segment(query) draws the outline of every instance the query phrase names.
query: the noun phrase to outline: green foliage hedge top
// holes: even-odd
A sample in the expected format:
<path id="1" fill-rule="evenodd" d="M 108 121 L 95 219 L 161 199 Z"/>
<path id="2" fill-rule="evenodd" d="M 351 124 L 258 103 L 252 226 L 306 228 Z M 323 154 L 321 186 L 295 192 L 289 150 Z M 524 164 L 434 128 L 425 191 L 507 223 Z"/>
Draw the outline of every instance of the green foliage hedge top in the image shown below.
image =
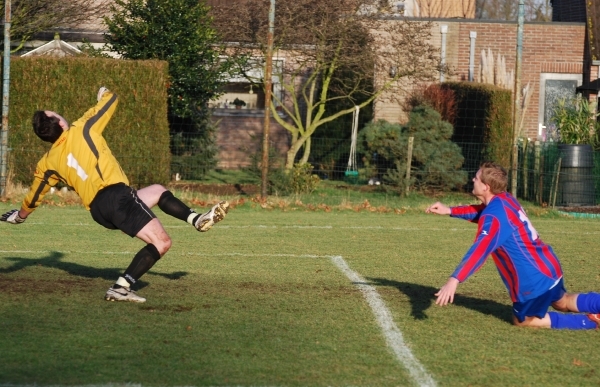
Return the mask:
<path id="1" fill-rule="evenodd" d="M 442 85 L 453 90 L 455 94 L 457 110 L 453 142 L 485 144 L 481 155 L 483 159 L 492 160 L 500 164 L 506 168 L 510 167 L 510 163 L 513 133 L 512 116 L 512 92 L 493 85 L 470 82 L 449 82 Z M 478 164 L 474 169 L 478 169 Z"/>
<path id="2" fill-rule="evenodd" d="M 63 115 L 70 123 L 76 120 L 97 103 L 96 97 L 99 87 L 105 86 L 119 95 L 119 106 L 104 132 L 108 144 L 134 186 L 142 186 L 154 183 L 167 183 L 170 179 L 169 128 L 167 118 L 167 100 L 166 87 L 168 79 L 168 67 L 165 61 L 136 61 L 75 57 L 69 58 L 56 58 L 44 57 L 22 58 L 13 57 L 11 61 L 9 128 L 10 168 L 16 181 L 27 185 L 31 183 L 33 171 L 39 158 L 51 146 L 39 139 L 32 130 L 32 116 L 35 110 L 51 110 Z"/>

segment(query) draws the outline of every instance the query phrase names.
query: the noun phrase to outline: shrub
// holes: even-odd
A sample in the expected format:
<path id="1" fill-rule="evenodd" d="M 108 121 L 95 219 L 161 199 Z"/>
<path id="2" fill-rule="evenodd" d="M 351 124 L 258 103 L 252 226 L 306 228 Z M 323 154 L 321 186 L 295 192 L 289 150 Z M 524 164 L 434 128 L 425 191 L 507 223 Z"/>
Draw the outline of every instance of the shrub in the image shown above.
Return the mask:
<path id="1" fill-rule="evenodd" d="M 409 137 L 414 137 L 411 172 L 410 186 L 420 189 L 430 188 L 448 190 L 461 188 L 467 182 L 467 173 L 461 169 L 464 159 L 458 146 L 449 140 L 453 133 L 452 125 L 442 120 L 440 114 L 430 107 L 426 106 L 418 106 L 411 111 L 409 122 L 405 125 L 393 124 L 383 121 L 369 124 L 359 135 L 359 143 L 360 151 L 368 155 L 364 158 L 365 164 L 369 166 L 376 164 L 379 171 L 385 170 L 381 177 L 386 182 L 402 189 L 406 188 L 405 174 L 407 163 L 408 141 Z"/>
<path id="2" fill-rule="evenodd" d="M 475 171 L 479 168 L 480 162 L 484 160 L 492 160 L 507 168 L 511 165 L 511 159 L 513 138 L 512 131 L 513 126 L 512 119 L 512 98 L 511 91 L 493 85 L 469 82 L 449 82 L 442 85 L 454 91 L 457 115 L 454 124 L 454 134 L 452 140 L 457 143 L 468 144 L 483 144 L 480 154 L 480 158 L 470 158 L 471 164 L 466 166 L 466 170 Z"/>
<path id="3" fill-rule="evenodd" d="M 457 110 L 454 90 L 439 84 L 432 84 L 422 88 L 417 88 L 406 102 L 404 109 L 409 112 L 418 106 L 426 105 L 431 107 L 439 113 L 444 121 L 454 124 L 456 118 Z"/>
<path id="4" fill-rule="evenodd" d="M 284 164 L 273 148 L 269 147 L 269 169 L 267 178 L 268 182 L 268 194 L 285 196 L 293 194 L 300 194 L 311 193 L 319 186 L 321 179 L 315 174 L 313 174 L 313 166 L 308 163 L 302 164 L 296 163 L 291 170 L 284 169 Z M 263 157 L 259 152 L 251 156 L 251 164 L 246 170 L 261 182 L 262 175 L 261 162 Z"/>
<path id="5" fill-rule="evenodd" d="M 316 175 L 312 173 L 313 167 L 312 165 L 307 163 L 303 164 L 295 164 L 291 170 L 287 170 L 283 168 L 278 169 L 269 174 L 269 193 L 279 195 L 285 196 L 293 194 L 305 194 L 312 193 L 318 186 L 320 182 L 320 178 Z"/>
<path id="6" fill-rule="evenodd" d="M 600 126 L 597 120 L 599 113 L 596 113 L 596 102 L 591 103 L 580 95 L 575 98 L 559 100 L 557 106 L 553 109 L 552 119 L 553 123 L 557 126 L 560 142 L 566 144 L 585 144 L 590 145 L 595 148 L 598 148 L 598 129 Z"/>

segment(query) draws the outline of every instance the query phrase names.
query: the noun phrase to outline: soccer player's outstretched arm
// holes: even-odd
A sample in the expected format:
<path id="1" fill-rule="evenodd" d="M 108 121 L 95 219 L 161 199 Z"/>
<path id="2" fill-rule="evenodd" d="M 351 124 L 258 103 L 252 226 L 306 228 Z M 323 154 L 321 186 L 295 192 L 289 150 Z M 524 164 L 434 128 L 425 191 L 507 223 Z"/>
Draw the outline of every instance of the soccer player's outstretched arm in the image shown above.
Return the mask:
<path id="1" fill-rule="evenodd" d="M 87 129 L 101 134 L 110 120 L 115 111 L 118 104 L 118 99 L 117 95 L 104 87 L 101 87 L 98 92 L 97 96 L 98 102 L 95 106 L 89 109 L 82 117 L 72 124 L 72 128 L 77 127 L 83 128 L 84 132 Z"/>
<path id="2" fill-rule="evenodd" d="M 434 295 L 437 296 L 436 303 L 437 305 L 444 306 L 449 303 L 453 303 L 456 290 L 459 283 L 458 279 L 454 278 L 455 277 L 450 277 L 444 286 L 441 287 L 439 291 Z"/>
<path id="3" fill-rule="evenodd" d="M 459 264 L 452 275 L 444 286 L 435 294 L 437 297 L 436 304 L 443 306 L 453 302 L 456 290 L 459 283 L 463 282 L 482 267 L 488 257 L 497 247 L 503 243 L 507 236 L 501 233 L 501 223 L 493 216 L 487 215 L 482 218 L 478 228 L 478 235 L 474 243 Z"/>
<path id="4" fill-rule="evenodd" d="M 426 209 L 426 213 L 432 213 L 442 215 L 451 215 L 451 208 L 445 205 L 440 202 L 437 202 L 430 206 Z"/>

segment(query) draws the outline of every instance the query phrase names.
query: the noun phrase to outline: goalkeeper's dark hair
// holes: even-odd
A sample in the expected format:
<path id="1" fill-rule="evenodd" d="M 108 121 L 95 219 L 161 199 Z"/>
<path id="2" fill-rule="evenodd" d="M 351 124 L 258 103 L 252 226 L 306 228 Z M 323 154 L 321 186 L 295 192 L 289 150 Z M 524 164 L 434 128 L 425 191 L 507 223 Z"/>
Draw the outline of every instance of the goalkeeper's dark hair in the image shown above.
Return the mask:
<path id="1" fill-rule="evenodd" d="M 54 143 L 63 133 L 63 129 L 58 122 L 60 122 L 59 118 L 54 116 L 50 117 L 46 115 L 45 111 L 36 111 L 33 116 L 33 127 L 34 131 L 38 137 L 42 140 L 46 142 Z"/>

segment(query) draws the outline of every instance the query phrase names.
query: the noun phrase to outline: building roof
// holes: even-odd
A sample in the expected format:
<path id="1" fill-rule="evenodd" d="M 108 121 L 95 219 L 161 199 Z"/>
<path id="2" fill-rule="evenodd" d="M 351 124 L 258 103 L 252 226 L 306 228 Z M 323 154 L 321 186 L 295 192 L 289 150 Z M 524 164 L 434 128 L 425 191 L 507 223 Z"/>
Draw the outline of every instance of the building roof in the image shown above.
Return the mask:
<path id="1" fill-rule="evenodd" d="M 32 56 L 37 56 L 41 55 L 48 56 L 61 57 L 77 55 L 83 53 L 79 49 L 61 40 L 58 34 L 56 34 L 53 40 L 37 48 L 22 55 L 23 57 Z"/>

